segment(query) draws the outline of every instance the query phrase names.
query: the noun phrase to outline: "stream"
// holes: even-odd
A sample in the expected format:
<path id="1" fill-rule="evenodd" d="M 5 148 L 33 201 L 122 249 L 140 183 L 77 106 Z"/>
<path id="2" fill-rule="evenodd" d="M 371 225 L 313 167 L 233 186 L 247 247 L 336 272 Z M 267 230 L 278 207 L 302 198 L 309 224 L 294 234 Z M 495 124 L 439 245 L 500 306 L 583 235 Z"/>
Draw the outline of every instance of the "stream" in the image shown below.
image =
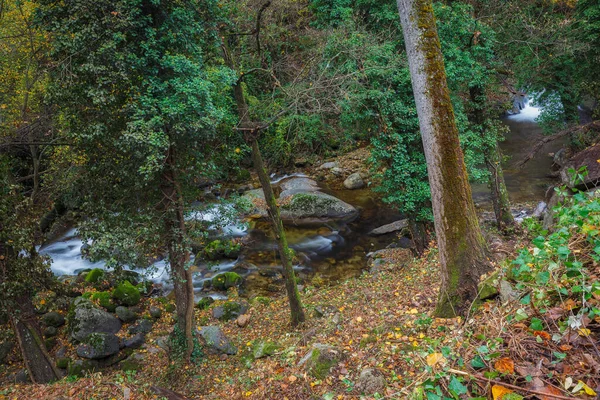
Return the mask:
<path id="1" fill-rule="evenodd" d="M 320 191 L 338 198 L 359 209 L 359 217 L 350 223 L 329 224 L 313 227 L 285 227 L 290 247 L 296 251 L 299 261 L 295 268 L 301 283 L 318 277 L 324 282 L 343 280 L 359 274 L 366 266 L 366 253 L 384 248 L 394 240 L 394 234 L 375 237 L 367 235 L 370 230 L 402 218 L 396 210 L 379 203 L 370 189 L 346 190 L 332 190 L 320 183 Z M 219 273 L 233 270 L 245 278 L 240 293 L 247 296 L 262 295 L 282 290 L 282 284 L 276 244 L 268 223 L 258 220 L 245 226 L 232 225 L 222 228 L 222 236 L 228 238 L 240 238 L 244 243 L 242 252 L 236 260 L 229 259 L 208 263 L 195 263 L 192 257 L 194 286 L 197 297 L 208 296 L 216 298 L 224 297 L 224 293 L 212 292 L 205 283 Z M 523 203 L 543 200 L 545 192 L 553 180 L 548 177 L 553 159 L 546 154 L 559 150 L 563 143 L 548 143 L 536 157 L 519 170 L 513 165 L 526 155 L 533 144 L 540 139 L 541 129 L 535 121 L 540 109 L 528 105 L 519 114 L 507 117 L 502 121 L 511 128 L 501 146 L 504 155 L 509 156 L 504 171 L 509 196 L 513 203 Z M 60 237 L 42 246 L 39 252 L 52 258 L 51 270 L 58 276 L 73 276 L 85 269 L 104 268 L 104 261 L 92 262 L 82 257 L 81 252 L 82 243 L 75 228 L 71 228 Z M 165 261 L 157 261 L 147 269 L 136 270 L 168 291 L 171 287 Z M 489 191 L 486 184 L 474 184 L 473 197 L 478 206 L 486 208 L 490 201 Z M 209 222 L 219 216 L 209 212 L 201 215 L 189 215 L 188 218 L 201 218 Z M 272 184 L 277 184 L 300 174 L 274 178 Z"/>

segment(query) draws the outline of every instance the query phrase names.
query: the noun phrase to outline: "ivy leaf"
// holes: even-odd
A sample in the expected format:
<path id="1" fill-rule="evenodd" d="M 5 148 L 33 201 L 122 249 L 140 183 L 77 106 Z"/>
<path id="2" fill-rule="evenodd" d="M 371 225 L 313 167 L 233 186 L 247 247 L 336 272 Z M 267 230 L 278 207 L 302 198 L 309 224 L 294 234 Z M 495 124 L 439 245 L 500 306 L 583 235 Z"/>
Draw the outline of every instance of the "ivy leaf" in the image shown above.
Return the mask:
<path id="1" fill-rule="evenodd" d="M 453 376 L 450 381 L 449 385 L 448 389 L 449 388 L 450 392 L 457 396 L 468 393 L 467 392 L 467 387 L 460 382 L 457 378 Z"/>

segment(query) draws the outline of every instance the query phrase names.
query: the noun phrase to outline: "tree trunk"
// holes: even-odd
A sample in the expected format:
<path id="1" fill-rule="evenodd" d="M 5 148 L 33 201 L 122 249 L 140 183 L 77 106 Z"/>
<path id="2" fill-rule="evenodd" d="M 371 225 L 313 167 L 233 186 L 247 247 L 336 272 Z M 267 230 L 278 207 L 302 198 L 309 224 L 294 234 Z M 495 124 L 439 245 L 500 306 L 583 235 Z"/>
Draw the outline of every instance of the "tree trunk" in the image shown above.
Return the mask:
<path id="1" fill-rule="evenodd" d="M 490 174 L 489 179 L 489 184 L 491 192 L 494 211 L 498 228 L 503 231 L 515 224 L 514 218 L 511 212 L 510 202 L 507 189 L 505 183 L 502 166 L 501 167 L 502 157 L 498 144 L 496 143 L 487 153 L 485 157 L 488 170 Z"/>
<path id="2" fill-rule="evenodd" d="M 418 257 L 422 256 L 425 250 L 427 249 L 429 240 L 425 225 L 423 222 L 417 221 L 413 218 L 409 216 L 409 229 L 410 231 L 414 249 L 414 254 Z"/>
<path id="3" fill-rule="evenodd" d="M 295 274 L 292 265 L 292 253 L 288 246 L 285 232 L 271 184 L 263 162 L 258 143 L 258 136 L 260 133 L 260 128 L 255 128 L 260 124 L 253 124 L 248 115 L 248 107 L 244 97 L 242 86 L 239 80 L 233 86 L 233 92 L 236 103 L 239 120 L 240 130 L 245 133 L 247 142 L 252 145 L 252 155 L 254 166 L 258 174 L 262 189 L 267 203 L 270 218 L 276 236 L 280 258 L 282 263 L 284 279 L 291 312 L 291 323 L 293 327 L 299 323 L 304 321 L 305 317 L 296 283 Z M 227 46 L 227 42 L 223 41 L 223 51 L 226 65 L 234 70 L 234 64 Z"/>
<path id="4" fill-rule="evenodd" d="M 441 270 L 441 283 L 440 294 L 435 313 L 441 317 L 450 317 L 467 314 L 472 300 L 476 297 L 479 278 L 489 267 L 484 239 L 480 229 L 473 202 L 449 94 L 431 0 L 397 0 L 407 53 L 427 165 Z"/>
<path id="5" fill-rule="evenodd" d="M 39 326 L 33 305 L 31 301 L 31 296 L 22 296 L 18 303 L 20 308 L 10 315 L 10 321 L 24 361 L 25 366 L 33 383 L 48 383 L 60 379 L 60 375 L 52 359 L 47 352 Z"/>
<path id="6" fill-rule="evenodd" d="M 283 273 L 291 314 L 291 325 L 295 326 L 305 320 L 304 312 L 302 307 L 292 264 L 293 254 L 288 246 L 286 236 L 276 200 L 261 155 L 257 140 L 255 138 L 252 143 L 252 157 L 254 166 L 257 171 L 266 201 L 268 209 L 268 213 L 275 233 L 283 269 Z"/>
<path id="7" fill-rule="evenodd" d="M 490 189 L 494 211 L 498 228 L 502 230 L 514 225 L 514 219 L 511 212 L 509 199 L 503 174 L 501 152 L 496 140 L 495 143 L 489 144 L 485 149 L 484 159 L 490 175 L 488 183 Z M 474 86 L 469 89 L 472 111 L 469 115 L 469 119 L 472 124 L 476 125 L 476 129 L 479 129 L 482 134 L 485 127 L 485 112 L 486 100 L 484 91 L 481 86 Z"/>
<path id="8" fill-rule="evenodd" d="M 166 169 L 163 175 L 163 189 L 165 212 L 165 221 L 168 238 L 168 253 L 174 287 L 176 306 L 177 326 L 184 336 L 186 341 L 184 353 L 184 361 L 189 363 L 194 347 L 194 313 L 194 294 L 191 270 L 187 266 L 189 259 L 189 252 L 186 246 L 185 239 L 186 229 L 184 215 L 184 206 L 182 194 L 177 178 L 174 149 L 171 145 L 168 151 L 166 163 Z"/>

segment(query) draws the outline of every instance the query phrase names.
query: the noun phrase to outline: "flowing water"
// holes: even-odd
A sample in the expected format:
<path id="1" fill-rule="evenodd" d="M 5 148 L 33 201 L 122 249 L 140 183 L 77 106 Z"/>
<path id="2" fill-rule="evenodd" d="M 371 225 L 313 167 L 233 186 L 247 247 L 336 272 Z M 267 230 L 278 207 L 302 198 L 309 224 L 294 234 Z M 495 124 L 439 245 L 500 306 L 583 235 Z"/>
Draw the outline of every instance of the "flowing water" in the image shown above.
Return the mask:
<path id="1" fill-rule="evenodd" d="M 349 190 L 332 190 L 326 186 L 320 190 L 339 198 L 360 210 L 360 217 L 348 224 L 330 224 L 325 226 L 308 228 L 286 227 L 289 244 L 296 252 L 298 261 L 295 268 L 302 281 L 318 276 L 324 281 L 342 280 L 358 274 L 366 267 L 366 253 L 386 247 L 393 239 L 393 234 L 378 238 L 367 235 L 370 230 L 401 218 L 398 212 L 382 205 L 369 189 Z M 239 259 L 205 263 L 195 263 L 193 257 L 194 286 L 198 296 L 209 295 L 222 298 L 222 294 L 207 291 L 205 282 L 223 271 L 235 271 L 246 278 L 242 290 L 248 294 L 260 294 L 281 289 L 277 248 L 269 223 L 256 221 L 249 224 L 232 224 L 221 228 L 221 237 L 238 238 L 245 244 Z M 515 164 L 527 155 L 532 145 L 540 139 L 542 132 L 535 119 L 539 114 L 539 108 L 527 105 L 520 114 L 508 117 L 502 121 L 511 129 L 501 146 L 503 153 L 509 157 L 504 169 L 507 188 L 512 202 L 517 203 L 543 200 L 545 192 L 553 180 L 547 176 L 553 161 L 547 154 L 559 150 L 561 143 L 548 143 L 535 158 L 527 163 L 523 169 L 516 169 Z M 82 241 L 78 238 L 76 229 L 70 229 L 61 237 L 41 247 L 40 253 L 52 257 L 52 271 L 57 275 L 74 275 L 84 269 L 105 267 L 103 262 L 91 262 L 81 256 Z M 147 269 L 139 270 L 151 280 L 162 285 L 167 290 L 171 287 L 166 262 L 162 260 L 156 262 Z M 220 212 L 216 207 L 206 212 L 189 214 L 188 218 L 218 223 Z M 489 190 L 482 184 L 473 186 L 474 199 L 478 203 L 489 204 Z M 278 184 L 287 179 L 305 175 L 294 174 L 278 177 L 272 176 L 272 184 Z"/>
<path id="2" fill-rule="evenodd" d="M 550 155 L 557 151 L 564 145 L 565 141 L 558 140 L 553 142 L 546 143 L 542 149 L 529 161 L 521 168 L 517 167 L 517 163 L 526 157 L 531 150 L 533 145 L 543 137 L 543 131 L 535 120 L 540 114 L 541 109 L 527 103 L 520 113 L 503 118 L 502 122 L 509 127 L 509 131 L 505 136 L 505 140 L 499 144 L 503 154 L 508 159 L 503 163 L 504 176 L 510 200 L 514 204 L 537 202 L 544 200 L 546 192 L 552 185 L 556 183 L 556 179 L 550 176 L 553 160 Z M 473 189 L 473 195 L 476 202 L 483 205 L 489 205 L 490 195 L 486 184 L 474 184 Z"/>

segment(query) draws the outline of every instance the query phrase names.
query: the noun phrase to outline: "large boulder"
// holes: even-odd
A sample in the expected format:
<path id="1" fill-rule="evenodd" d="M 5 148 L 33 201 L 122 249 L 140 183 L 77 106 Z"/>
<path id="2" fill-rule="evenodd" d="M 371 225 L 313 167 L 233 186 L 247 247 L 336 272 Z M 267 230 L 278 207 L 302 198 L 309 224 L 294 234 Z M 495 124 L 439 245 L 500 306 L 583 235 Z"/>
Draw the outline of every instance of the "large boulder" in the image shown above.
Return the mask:
<path id="1" fill-rule="evenodd" d="M 70 329 L 72 338 L 83 343 L 91 333 L 106 333 L 113 334 L 118 332 L 121 327 L 121 322 L 112 315 L 107 312 L 94 307 L 88 300 L 79 298 L 74 305 L 74 310 L 69 329 Z"/>
<path id="2" fill-rule="evenodd" d="M 600 143 L 589 147 L 586 149 L 578 153 L 568 160 L 563 168 L 560 172 L 561 179 L 566 186 L 573 187 L 584 188 L 588 189 L 597 186 L 600 182 L 600 163 L 596 160 L 600 160 Z M 582 182 L 574 180 L 572 174 L 568 173 L 571 169 L 577 171 L 582 167 L 586 167 L 587 173 Z"/>
<path id="3" fill-rule="evenodd" d="M 343 184 L 345 188 L 352 190 L 355 189 L 360 189 L 364 187 L 365 183 L 362 178 L 359 172 L 351 174 L 347 177 Z"/>
<path id="4" fill-rule="evenodd" d="M 120 343 L 119 339 L 116 335 L 107 333 L 92 333 L 87 338 L 85 343 L 80 345 L 77 349 L 78 356 L 88 359 L 103 359 L 119 352 L 120 348 Z"/>
<path id="5" fill-rule="evenodd" d="M 42 317 L 42 321 L 46 326 L 58 328 L 65 324 L 65 318 L 60 314 L 56 312 L 49 312 Z"/>
<path id="6" fill-rule="evenodd" d="M 309 178 L 303 177 L 296 177 L 284 181 L 279 185 L 282 191 L 298 190 L 309 191 L 317 191 L 319 188 L 317 182 Z"/>
<path id="7" fill-rule="evenodd" d="M 199 333 L 203 338 L 208 346 L 214 350 L 218 352 L 226 354 L 231 355 L 237 354 L 238 349 L 234 346 L 221 329 L 220 327 L 216 326 L 207 326 L 200 329 Z"/>
<path id="8" fill-rule="evenodd" d="M 281 207 L 281 216 L 284 223 L 301 226 L 312 225 L 317 225 L 332 221 L 338 221 L 349 222 L 355 219 L 358 215 L 358 210 L 351 205 L 333 196 L 319 192 L 301 192 L 292 195 L 285 199 Z"/>

